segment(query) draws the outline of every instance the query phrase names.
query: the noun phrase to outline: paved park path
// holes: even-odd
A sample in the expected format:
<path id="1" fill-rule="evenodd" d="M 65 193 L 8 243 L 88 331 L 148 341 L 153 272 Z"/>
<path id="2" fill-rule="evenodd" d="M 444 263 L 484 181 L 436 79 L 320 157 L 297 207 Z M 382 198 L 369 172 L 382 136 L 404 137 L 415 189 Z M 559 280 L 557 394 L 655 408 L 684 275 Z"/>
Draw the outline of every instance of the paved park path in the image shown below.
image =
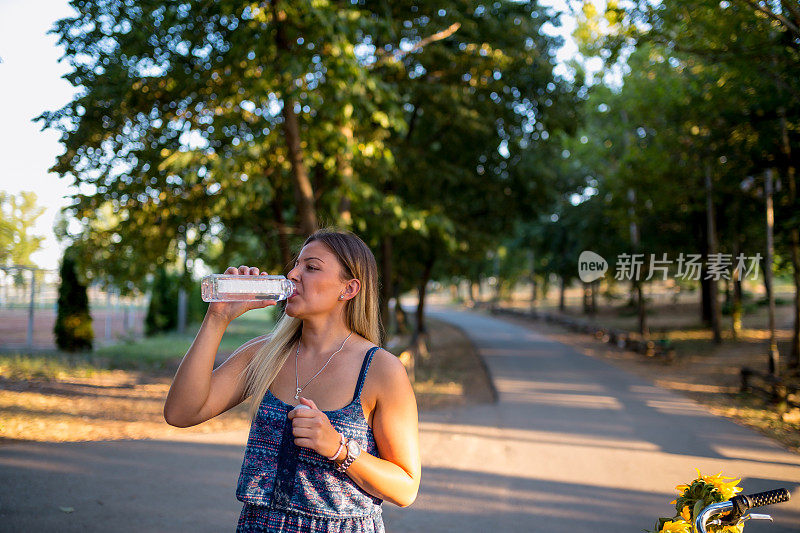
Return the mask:
<path id="1" fill-rule="evenodd" d="M 473 340 L 487 364 L 499 393 L 499 403 L 424 413 L 420 422 L 423 463 L 423 484 L 417 501 L 406 510 L 384 504 L 387 532 L 485 531 L 588 532 L 636 532 L 651 527 L 657 516 L 670 514 L 673 486 L 693 478 L 695 466 L 705 472 L 742 476 L 748 493 L 783 486 L 793 491 L 794 501 L 774 508 L 775 524 L 750 523 L 746 532 L 800 533 L 800 455 L 789 453 L 756 433 L 712 415 L 694 403 L 525 328 L 479 314 L 439 310 L 434 315 L 462 327 Z M 233 531 L 240 507 L 233 494 L 247 435 L 243 432 L 188 436 L 184 441 L 133 441 L 63 444 L 0 444 L 0 531 L 197 531 L 202 532 Z M 73 508 L 67 514 L 58 507 Z"/>
<path id="2" fill-rule="evenodd" d="M 750 523 L 746 532 L 800 533 L 800 455 L 790 453 L 757 433 L 712 415 L 695 403 L 603 362 L 589 357 L 526 328 L 485 315 L 441 310 L 430 314 L 461 327 L 473 341 L 487 364 L 499 395 L 499 403 L 423 414 L 421 422 L 421 441 L 424 464 L 422 489 L 415 505 L 405 510 L 386 506 L 386 522 L 393 531 L 442 531 L 635 532 L 652 527 L 656 517 L 670 515 L 674 486 L 693 479 L 697 467 L 704 473 L 742 476 L 747 493 L 785 486 L 793 492 L 793 502 L 774 507 L 775 525 Z"/>

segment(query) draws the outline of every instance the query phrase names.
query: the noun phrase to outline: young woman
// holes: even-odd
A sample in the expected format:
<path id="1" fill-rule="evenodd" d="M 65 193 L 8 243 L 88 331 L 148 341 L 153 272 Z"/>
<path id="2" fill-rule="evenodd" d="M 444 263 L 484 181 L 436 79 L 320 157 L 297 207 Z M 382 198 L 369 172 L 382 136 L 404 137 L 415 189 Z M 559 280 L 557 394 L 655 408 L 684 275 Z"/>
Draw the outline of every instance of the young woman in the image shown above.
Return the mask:
<path id="1" fill-rule="evenodd" d="M 215 417 L 251 397 L 253 419 L 236 494 L 244 504 L 236 531 L 382 532 L 381 502 L 385 500 L 405 508 L 415 500 L 421 477 L 416 400 L 406 373 L 398 358 L 377 346 L 380 341 L 377 272 L 374 256 L 364 242 L 352 233 L 324 230 L 309 236 L 288 276 L 296 285 L 298 291 L 287 302 L 284 314 L 271 334 L 257 337 L 241 346 L 212 373 L 213 362 L 227 324 L 248 310 L 268 306 L 276 302 L 211 303 L 198 335 L 179 366 L 165 403 L 164 416 L 169 425 L 190 427 Z M 256 267 L 227 268 L 226 274 L 260 274 Z"/>

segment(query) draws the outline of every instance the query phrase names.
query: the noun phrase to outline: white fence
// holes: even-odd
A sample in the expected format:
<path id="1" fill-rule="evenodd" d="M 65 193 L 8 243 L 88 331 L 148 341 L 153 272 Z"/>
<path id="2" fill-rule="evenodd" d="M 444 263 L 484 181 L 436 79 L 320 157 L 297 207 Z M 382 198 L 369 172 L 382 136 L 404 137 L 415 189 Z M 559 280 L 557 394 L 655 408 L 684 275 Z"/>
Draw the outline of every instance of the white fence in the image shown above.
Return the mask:
<path id="1" fill-rule="evenodd" d="M 54 329 L 60 280 L 58 271 L 18 266 L 0 267 L 0 349 L 55 349 Z M 90 312 L 93 319 L 95 342 L 100 344 L 143 334 L 143 325 L 147 302 L 144 296 L 134 297 L 122 296 L 115 290 L 106 291 L 91 285 L 88 289 Z"/>

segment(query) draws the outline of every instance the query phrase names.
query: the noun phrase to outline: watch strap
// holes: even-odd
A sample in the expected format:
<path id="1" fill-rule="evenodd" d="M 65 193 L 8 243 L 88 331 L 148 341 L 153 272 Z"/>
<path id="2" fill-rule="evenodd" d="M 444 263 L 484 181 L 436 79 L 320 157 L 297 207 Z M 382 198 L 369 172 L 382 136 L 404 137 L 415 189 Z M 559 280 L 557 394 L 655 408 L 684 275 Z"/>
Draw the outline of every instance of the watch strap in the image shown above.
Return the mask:
<path id="1" fill-rule="evenodd" d="M 345 459 L 341 464 L 336 466 L 336 469 L 340 472 L 345 472 L 349 467 L 357 458 L 361 454 L 357 455 L 354 455 L 350 452 L 349 447 L 350 441 L 354 442 L 358 445 L 360 450 L 358 442 L 351 439 L 348 439 L 345 447 L 347 451 L 347 455 Z"/>

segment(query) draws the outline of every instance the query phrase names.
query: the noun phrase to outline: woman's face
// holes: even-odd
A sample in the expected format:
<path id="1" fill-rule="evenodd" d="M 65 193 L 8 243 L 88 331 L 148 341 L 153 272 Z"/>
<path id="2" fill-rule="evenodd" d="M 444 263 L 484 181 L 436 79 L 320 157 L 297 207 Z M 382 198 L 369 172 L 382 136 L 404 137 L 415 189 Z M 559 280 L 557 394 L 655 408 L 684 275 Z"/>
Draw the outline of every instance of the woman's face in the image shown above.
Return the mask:
<path id="1" fill-rule="evenodd" d="M 329 314 L 344 300 L 340 300 L 338 296 L 343 295 L 347 298 L 347 280 L 343 280 L 342 268 L 337 258 L 323 242 L 313 241 L 303 248 L 294 266 L 287 276 L 291 280 L 296 284 L 297 293 L 288 300 L 285 312 L 292 317 L 303 318 L 307 316 Z"/>

